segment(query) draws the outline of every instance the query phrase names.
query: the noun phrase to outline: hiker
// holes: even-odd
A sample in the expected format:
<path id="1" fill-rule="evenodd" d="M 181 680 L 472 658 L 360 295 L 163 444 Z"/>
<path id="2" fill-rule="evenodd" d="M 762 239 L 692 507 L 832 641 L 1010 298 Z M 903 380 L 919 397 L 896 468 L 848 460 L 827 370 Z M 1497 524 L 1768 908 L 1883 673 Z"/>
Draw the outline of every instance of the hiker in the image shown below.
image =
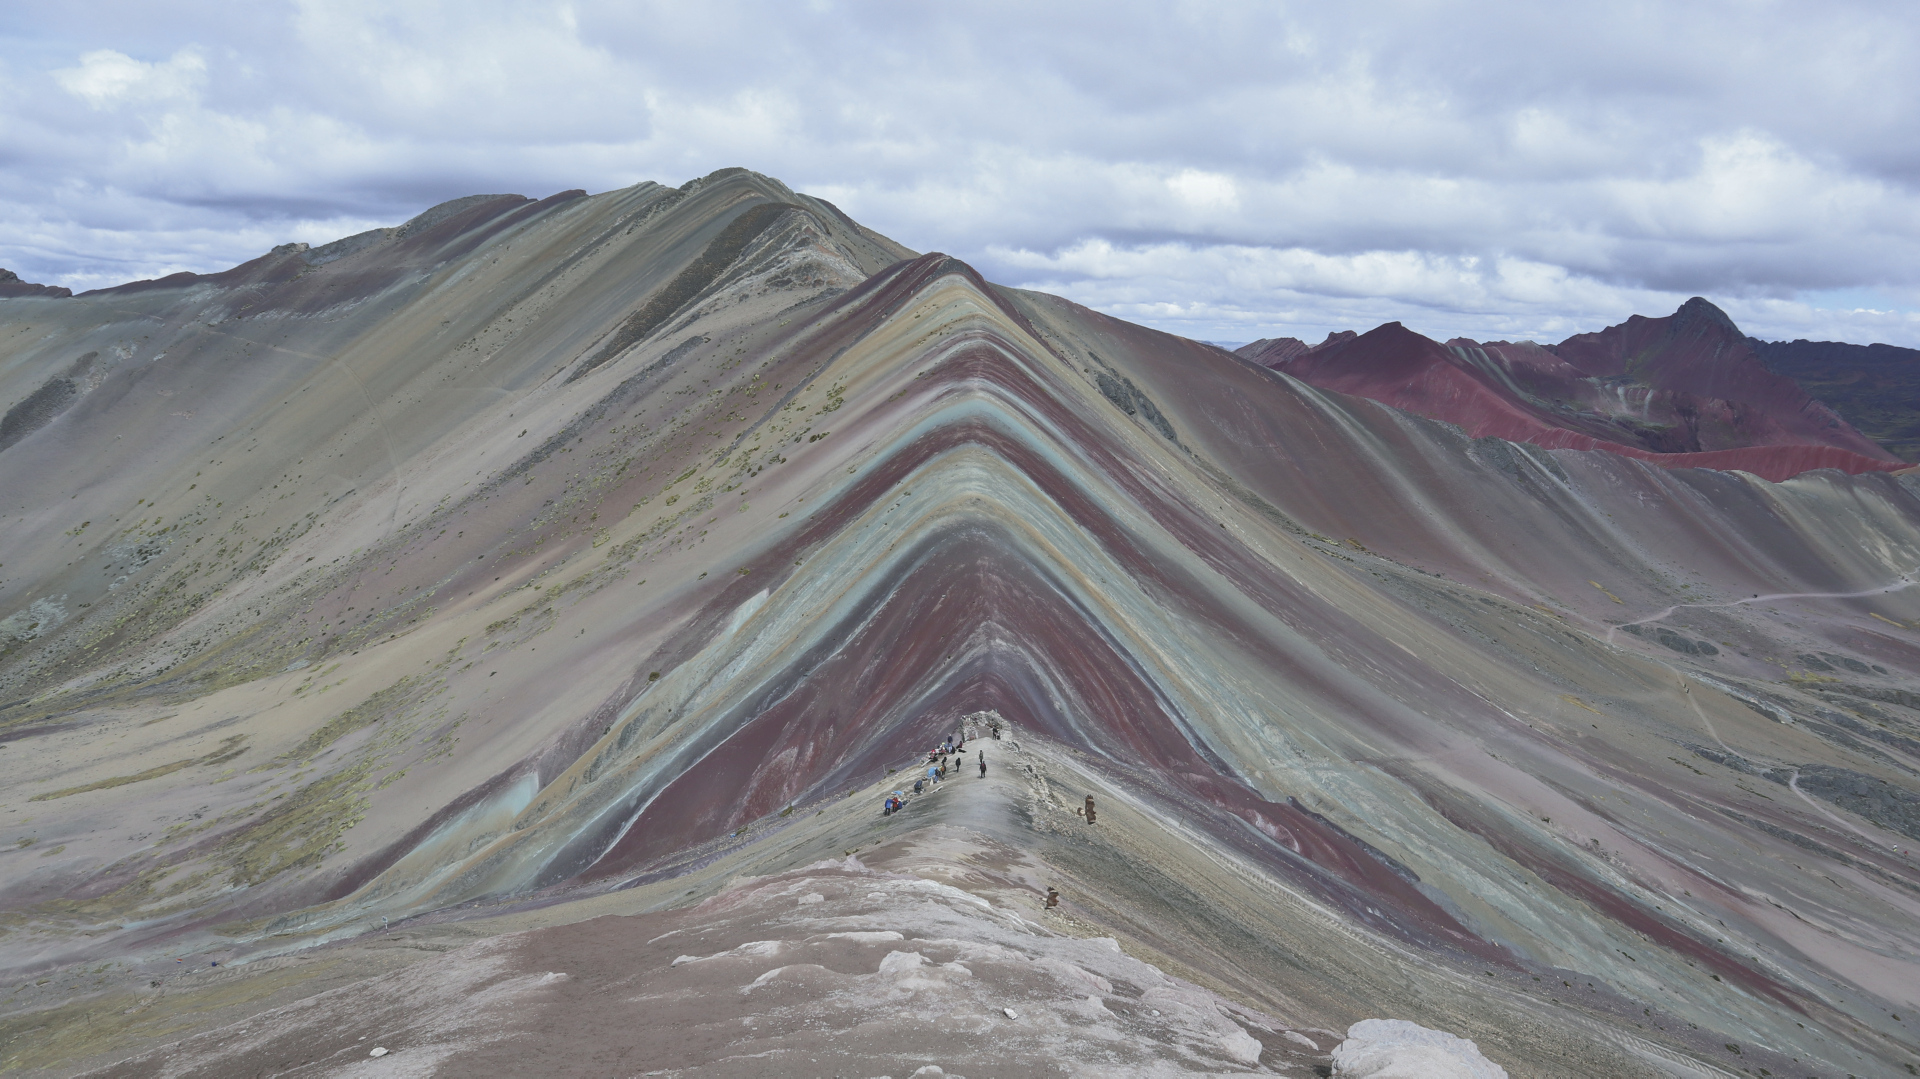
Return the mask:
<path id="1" fill-rule="evenodd" d="M 1084 813 L 1086 821 L 1090 824 L 1095 821 L 1095 806 L 1094 797 L 1089 794 L 1086 798 L 1085 809 Z"/>
<path id="2" fill-rule="evenodd" d="M 1045 901 L 1045 907 L 1050 909 L 1059 906 L 1060 894 L 1054 887 L 1049 887 Z"/>
<path id="3" fill-rule="evenodd" d="M 1000 727 L 998 722 L 994 722 L 989 725 L 991 735 L 994 740 L 1000 740 Z"/>
<path id="4" fill-rule="evenodd" d="M 947 772 L 944 762 L 938 767 L 938 778 L 944 778 Z"/>
<path id="5" fill-rule="evenodd" d="M 924 792 L 925 779 L 916 779 L 913 790 L 916 795 Z"/>
<path id="6" fill-rule="evenodd" d="M 883 803 L 883 816 L 889 816 L 895 811 L 895 800 L 892 796 L 888 796 Z"/>
<path id="7" fill-rule="evenodd" d="M 984 751 L 980 751 L 978 763 L 980 776 L 985 777 L 987 773 L 987 765 L 984 756 Z"/>

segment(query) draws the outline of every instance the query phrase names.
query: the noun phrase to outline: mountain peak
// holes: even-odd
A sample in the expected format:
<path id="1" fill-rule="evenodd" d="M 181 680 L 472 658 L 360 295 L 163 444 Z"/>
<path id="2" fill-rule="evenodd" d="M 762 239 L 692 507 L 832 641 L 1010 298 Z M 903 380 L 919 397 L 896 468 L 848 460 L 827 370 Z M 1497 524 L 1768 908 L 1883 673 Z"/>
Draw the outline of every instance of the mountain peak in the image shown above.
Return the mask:
<path id="1" fill-rule="evenodd" d="M 1702 297 L 1695 296 L 1683 303 L 1669 319 L 1669 332 L 1676 334 L 1692 328 L 1716 330 L 1735 341 L 1744 341 L 1745 336 L 1730 317 L 1721 308 Z"/>
<path id="2" fill-rule="evenodd" d="M 38 296 L 52 298 L 66 298 L 72 295 L 71 290 L 60 286 L 51 286 L 23 281 L 15 272 L 0 267 L 0 297 L 25 297 Z"/>

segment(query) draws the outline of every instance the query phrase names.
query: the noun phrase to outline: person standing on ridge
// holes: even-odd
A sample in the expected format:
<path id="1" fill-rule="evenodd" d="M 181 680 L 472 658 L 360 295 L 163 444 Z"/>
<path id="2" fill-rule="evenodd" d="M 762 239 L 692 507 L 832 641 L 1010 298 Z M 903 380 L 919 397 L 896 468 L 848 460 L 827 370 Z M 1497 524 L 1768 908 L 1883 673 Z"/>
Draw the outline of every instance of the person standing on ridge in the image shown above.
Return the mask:
<path id="1" fill-rule="evenodd" d="M 979 755 L 979 773 L 981 777 L 985 777 L 987 773 L 987 765 L 984 758 L 984 751 L 982 750 Z"/>
<path id="2" fill-rule="evenodd" d="M 1095 803 L 1093 795 L 1089 794 L 1086 798 L 1085 809 L 1084 813 L 1086 821 L 1090 824 L 1095 822 Z"/>

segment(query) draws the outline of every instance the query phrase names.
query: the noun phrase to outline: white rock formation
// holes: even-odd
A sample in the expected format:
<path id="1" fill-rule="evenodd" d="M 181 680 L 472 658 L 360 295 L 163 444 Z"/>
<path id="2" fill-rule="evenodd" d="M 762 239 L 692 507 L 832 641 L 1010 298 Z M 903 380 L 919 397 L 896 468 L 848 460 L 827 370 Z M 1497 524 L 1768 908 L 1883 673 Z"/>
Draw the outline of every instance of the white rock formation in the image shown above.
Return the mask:
<path id="1" fill-rule="evenodd" d="M 1342 1079 L 1508 1079 L 1506 1070 L 1485 1058 L 1472 1041 L 1403 1020 L 1369 1019 L 1351 1025 L 1346 1038 L 1332 1053 L 1333 1075 Z"/>

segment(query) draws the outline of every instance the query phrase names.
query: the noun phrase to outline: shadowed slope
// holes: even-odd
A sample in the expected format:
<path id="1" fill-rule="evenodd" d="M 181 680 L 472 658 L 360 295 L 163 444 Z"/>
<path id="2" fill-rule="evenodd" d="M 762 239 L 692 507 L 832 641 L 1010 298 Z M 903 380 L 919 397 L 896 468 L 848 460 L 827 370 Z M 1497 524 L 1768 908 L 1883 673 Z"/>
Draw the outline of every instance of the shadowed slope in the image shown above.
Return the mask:
<path id="1" fill-rule="evenodd" d="M 1750 339 L 1749 344 L 1769 372 L 1792 379 L 1863 433 L 1906 460 L 1920 459 L 1920 350 L 1883 344 L 1862 345 L 1821 341 L 1764 342 Z"/>

